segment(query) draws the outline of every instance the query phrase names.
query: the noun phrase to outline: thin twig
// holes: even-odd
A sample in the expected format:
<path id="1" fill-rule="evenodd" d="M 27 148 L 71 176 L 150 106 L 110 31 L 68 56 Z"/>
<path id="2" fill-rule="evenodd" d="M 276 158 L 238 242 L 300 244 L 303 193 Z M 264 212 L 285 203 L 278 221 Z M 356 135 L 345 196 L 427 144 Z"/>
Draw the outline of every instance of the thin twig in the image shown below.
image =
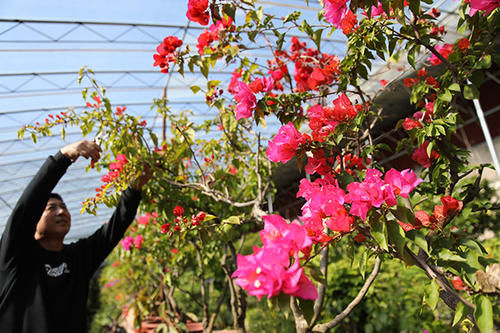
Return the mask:
<path id="1" fill-rule="evenodd" d="M 356 297 L 351 302 L 342 312 L 329 322 L 324 324 L 319 324 L 313 327 L 312 332 L 326 332 L 332 328 L 336 326 L 352 312 L 355 307 L 359 304 L 366 294 L 368 290 L 378 274 L 381 264 L 381 258 L 377 257 L 374 268 Z"/>

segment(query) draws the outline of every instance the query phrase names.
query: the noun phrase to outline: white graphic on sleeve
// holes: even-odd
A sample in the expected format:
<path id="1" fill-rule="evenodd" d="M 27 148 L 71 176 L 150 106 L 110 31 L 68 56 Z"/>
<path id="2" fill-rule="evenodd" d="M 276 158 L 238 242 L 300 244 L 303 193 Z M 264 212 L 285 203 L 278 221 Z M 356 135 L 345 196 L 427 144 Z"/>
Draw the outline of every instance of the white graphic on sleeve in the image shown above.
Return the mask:
<path id="1" fill-rule="evenodd" d="M 45 264 L 45 267 L 47 275 L 51 277 L 58 277 L 65 273 L 70 273 L 67 263 L 63 262 L 62 264 L 56 267 L 52 267 L 48 264 Z"/>

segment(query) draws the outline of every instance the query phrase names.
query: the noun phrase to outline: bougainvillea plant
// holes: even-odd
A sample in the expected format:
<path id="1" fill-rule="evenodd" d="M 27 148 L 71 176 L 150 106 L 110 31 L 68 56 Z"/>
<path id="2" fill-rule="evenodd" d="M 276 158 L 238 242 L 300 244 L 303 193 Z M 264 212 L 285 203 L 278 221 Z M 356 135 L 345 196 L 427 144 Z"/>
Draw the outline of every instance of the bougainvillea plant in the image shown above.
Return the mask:
<path id="1" fill-rule="evenodd" d="M 455 217 L 498 208 L 493 202 L 477 202 L 482 174 L 487 165 L 472 166 L 467 163 L 467 151 L 453 143 L 452 136 L 462 122 L 458 103 L 479 98 L 479 89 L 488 70 L 500 62 L 498 50 L 500 11 L 498 1 L 463 1 L 458 9 L 457 31 L 463 35 L 458 40 L 443 42 L 447 32 L 439 24 L 440 13 L 431 0 L 356 1 L 324 0 L 316 21 L 297 12 L 281 17 L 266 13 L 251 1 L 188 0 L 186 19 L 209 28 L 202 31 L 193 50 L 176 36 L 166 36 L 152 59 L 162 73 L 171 71 L 201 73 L 207 80 L 206 87 L 191 86 L 193 93 L 203 92 L 213 118 L 202 123 L 190 122 L 188 114 L 173 115 L 165 98 L 153 101 L 153 107 L 165 120 L 160 139 L 145 121 L 128 114 L 123 106 L 114 108 L 87 68 L 80 73 L 94 82 L 88 109 L 80 113 L 70 110 L 41 124 L 24 126 L 19 135 L 28 130 L 35 141 L 38 135 L 49 135 L 53 126 L 79 126 L 84 134 L 96 135 L 109 153 L 94 167 L 109 169 L 95 197 L 83 203 L 91 213 L 101 201 L 111 206 L 132 175 L 148 163 L 156 169 L 155 179 L 145 188 L 142 212 L 115 254 L 121 261 L 110 269 L 112 288 L 120 284 L 129 293 L 128 304 L 144 315 L 156 314 L 175 325 L 189 317 L 173 297 L 175 290 L 191 296 L 201 307 L 204 331 L 211 332 L 223 300 L 230 299 L 234 328 L 245 332 L 246 294 L 289 304 L 298 332 L 325 332 L 339 324 L 360 303 L 376 277 L 383 260 L 398 260 L 423 270 L 430 280 L 423 299 L 434 310 L 440 299 L 456 312 L 452 325 L 465 321 L 489 333 L 499 326 L 493 310 L 498 301 L 498 265 L 478 241 L 453 228 Z M 334 318 L 322 318 L 322 307 L 329 297 L 327 281 L 330 248 L 342 239 L 361 249 L 358 260 L 364 271 L 373 258 L 374 266 L 358 294 L 341 314 Z M 399 59 L 407 75 L 402 82 L 410 91 L 411 112 L 392 116 L 394 130 L 404 130 L 405 136 L 394 148 L 384 144 L 381 123 L 392 111 L 376 99 L 396 83 L 381 79 L 379 91 L 368 93 L 362 88 L 376 60 Z M 278 215 L 265 212 L 267 198 L 275 192 L 269 185 L 273 168 L 284 163 L 296 163 L 307 172 L 296 195 L 305 200 L 295 220 L 289 221 Z M 323 35 L 339 29 L 345 37 L 345 54 L 322 53 Z M 404 152 L 414 161 L 413 168 L 392 168 L 383 158 L 386 149 L 393 153 Z M 234 71 L 228 86 L 210 78 L 210 70 L 223 65 Z M 266 144 L 259 131 L 269 118 L 279 119 L 281 126 Z M 251 61 L 246 51 L 266 47 L 272 56 L 265 61 Z M 245 236 L 259 231 L 262 245 L 240 254 L 245 247 Z M 201 279 L 196 292 L 185 288 L 178 282 L 184 277 Z M 209 304 L 207 282 L 211 278 L 218 287 L 216 304 Z M 124 280 L 127 269 L 133 283 Z M 202 134 L 215 133 L 210 140 Z"/>

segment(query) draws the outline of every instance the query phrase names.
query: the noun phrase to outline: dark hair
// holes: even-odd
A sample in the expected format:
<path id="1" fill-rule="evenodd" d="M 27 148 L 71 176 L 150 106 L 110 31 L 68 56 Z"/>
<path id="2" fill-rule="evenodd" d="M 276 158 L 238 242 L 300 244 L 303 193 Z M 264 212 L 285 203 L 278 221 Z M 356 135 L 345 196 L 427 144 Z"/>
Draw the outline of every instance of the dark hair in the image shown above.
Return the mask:
<path id="1" fill-rule="evenodd" d="M 64 201 L 61 196 L 57 193 L 51 193 L 49 197 L 50 198 L 48 199 L 53 198 L 60 200 L 61 202 L 65 202 Z"/>

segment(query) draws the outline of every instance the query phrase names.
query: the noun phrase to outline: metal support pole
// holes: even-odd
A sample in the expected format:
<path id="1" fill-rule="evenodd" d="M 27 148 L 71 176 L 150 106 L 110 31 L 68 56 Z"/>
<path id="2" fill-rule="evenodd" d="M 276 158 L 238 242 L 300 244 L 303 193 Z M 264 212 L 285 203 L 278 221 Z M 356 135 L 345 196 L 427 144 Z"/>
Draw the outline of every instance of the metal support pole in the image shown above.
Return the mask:
<path id="1" fill-rule="evenodd" d="M 473 101 L 478 117 L 482 130 L 484 136 L 495 168 L 498 176 L 500 179 L 500 165 L 493 142 L 492 138 L 485 119 L 484 113 L 478 99 L 474 99 Z"/>

